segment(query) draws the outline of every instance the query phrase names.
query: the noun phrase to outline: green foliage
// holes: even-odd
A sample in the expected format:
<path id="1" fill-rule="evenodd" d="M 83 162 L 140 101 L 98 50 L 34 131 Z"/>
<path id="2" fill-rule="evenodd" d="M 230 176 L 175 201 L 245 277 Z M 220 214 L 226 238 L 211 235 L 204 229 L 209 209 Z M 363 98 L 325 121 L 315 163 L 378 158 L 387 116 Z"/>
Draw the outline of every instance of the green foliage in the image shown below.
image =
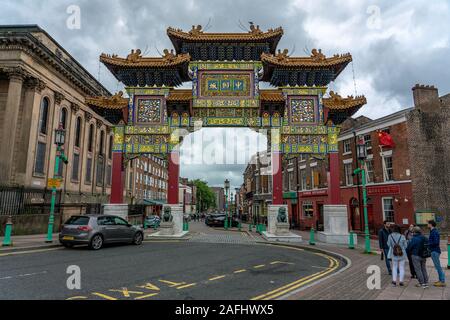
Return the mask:
<path id="1" fill-rule="evenodd" d="M 197 208 L 201 211 L 199 212 L 204 212 L 209 209 L 211 208 L 215 208 L 217 207 L 215 194 L 212 189 L 208 186 L 206 182 L 197 179 L 191 182 L 196 186 L 196 190 Z"/>

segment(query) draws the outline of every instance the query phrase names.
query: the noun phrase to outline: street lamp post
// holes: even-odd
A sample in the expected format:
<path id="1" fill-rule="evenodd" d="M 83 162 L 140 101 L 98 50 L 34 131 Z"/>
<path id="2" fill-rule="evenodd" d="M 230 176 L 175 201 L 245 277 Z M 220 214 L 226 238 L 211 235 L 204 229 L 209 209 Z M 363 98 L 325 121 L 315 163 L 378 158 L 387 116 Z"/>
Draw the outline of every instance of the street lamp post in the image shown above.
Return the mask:
<path id="1" fill-rule="evenodd" d="M 66 131 L 63 127 L 62 123 L 60 123 L 58 128 L 55 131 L 55 140 L 54 142 L 57 147 L 54 170 L 54 180 L 52 184 L 52 191 L 51 198 L 50 213 L 48 225 L 47 237 L 45 243 L 51 243 L 53 234 L 54 218 L 57 185 L 56 180 L 58 177 L 59 165 L 59 161 L 63 161 L 66 165 L 68 162 L 67 158 L 63 152 L 63 147 L 65 143 L 65 131 Z"/>
<path id="2" fill-rule="evenodd" d="M 226 231 L 227 230 L 229 226 L 228 223 L 228 192 L 230 187 L 230 183 L 228 179 L 227 178 L 224 182 L 225 194 L 226 201 L 225 202 L 225 211 L 226 215 L 224 223 L 224 227 Z"/>
<path id="3" fill-rule="evenodd" d="M 365 239 L 365 253 L 371 253 L 370 239 L 368 219 L 367 204 L 367 200 L 366 177 L 366 171 L 364 168 L 364 163 L 367 156 L 367 148 L 365 142 L 362 140 L 360 140 L 357 145 L 357 155 L 360 162 L 360 167 L 354 171 L 354 174 L 361 174 L 363 194 L 364 221 L 365 227 L 364 225 Z"/>

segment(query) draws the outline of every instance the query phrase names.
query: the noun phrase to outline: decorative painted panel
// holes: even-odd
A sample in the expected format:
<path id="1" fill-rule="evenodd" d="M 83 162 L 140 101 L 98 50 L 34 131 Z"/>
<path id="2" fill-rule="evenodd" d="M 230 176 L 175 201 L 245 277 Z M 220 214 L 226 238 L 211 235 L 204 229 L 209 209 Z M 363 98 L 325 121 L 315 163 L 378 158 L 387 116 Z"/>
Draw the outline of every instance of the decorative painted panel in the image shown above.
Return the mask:
<path id="1" fill-rule="evenodd" d="M 206 72 L 200 74 L 200 97 L 203 98 L 242 97 L 250 98 L 252 95 L 252 79 L 250 73 L 234 73 L 212 72 Z"/>
<path id="2" fill-rule="evenodd" d="M 162 99 L 158 98 L 144 98 L 140 97 L 136 99 L 135 103 L 136 111 L 136 117 L 135 122 L 138 124 L 160 124 L 164 121 L 163 116 L 164 113 Z"/>
<path id="3" fill-rule="evenodd" d="M 289 123 L 292 125 L 296 125 L 315 124 L 318 118 L 317 110 L 318 112 L 317 103 L 317 98 L 299 97 L 295 96 L 288 99 L 289 106 L 288 104 Z"/>

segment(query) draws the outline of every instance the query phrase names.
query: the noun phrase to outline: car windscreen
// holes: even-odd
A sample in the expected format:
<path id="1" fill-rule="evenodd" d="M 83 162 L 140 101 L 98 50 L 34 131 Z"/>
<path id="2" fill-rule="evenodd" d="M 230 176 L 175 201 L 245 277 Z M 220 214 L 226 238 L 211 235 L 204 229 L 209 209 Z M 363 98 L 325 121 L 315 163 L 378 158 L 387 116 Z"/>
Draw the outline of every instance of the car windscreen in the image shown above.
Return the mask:
<path id="1" fill-rule="evenodd" d="M 65 224 L 68 225 L 88 225 L 89 221 L 89 217 L 83 216 L 72 216 L 67 220 Z"/>

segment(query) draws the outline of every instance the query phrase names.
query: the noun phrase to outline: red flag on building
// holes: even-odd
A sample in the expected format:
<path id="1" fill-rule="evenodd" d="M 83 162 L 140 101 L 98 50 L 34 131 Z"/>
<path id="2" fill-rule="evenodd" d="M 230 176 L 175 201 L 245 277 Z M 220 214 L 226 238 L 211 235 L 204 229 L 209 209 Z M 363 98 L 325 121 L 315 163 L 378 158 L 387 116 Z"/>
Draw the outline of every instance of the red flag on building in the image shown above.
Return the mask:
<path id="1" fill-rule="evenodd" d="M 386 132 L 382 131 L 380 131 L 379 133 L 378 131 L 379 142 L 380 146 L 385 147 L 395 148 L 395 144 L 393 140 L 391 135 Z"/>

